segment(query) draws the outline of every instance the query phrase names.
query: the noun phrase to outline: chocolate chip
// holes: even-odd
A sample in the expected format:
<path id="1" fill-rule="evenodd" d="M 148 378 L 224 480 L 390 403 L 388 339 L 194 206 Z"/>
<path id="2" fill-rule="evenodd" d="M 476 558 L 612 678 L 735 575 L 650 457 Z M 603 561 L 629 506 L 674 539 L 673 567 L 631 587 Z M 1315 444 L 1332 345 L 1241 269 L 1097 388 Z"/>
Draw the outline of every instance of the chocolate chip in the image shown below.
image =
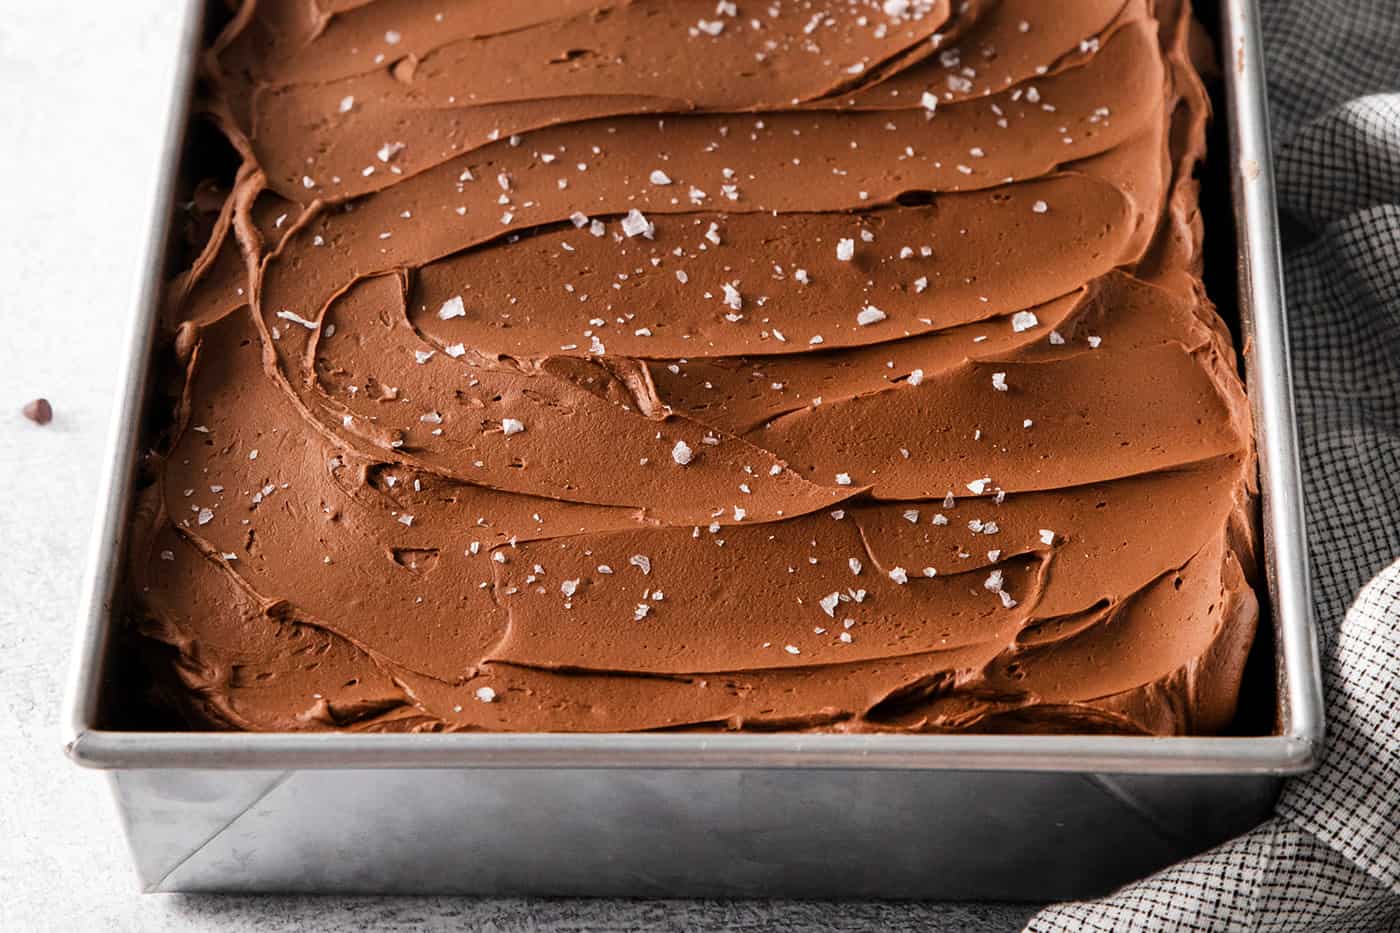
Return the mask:
<path id="1" fill-rule="evenodd" d="M 49 400 L 42 398 L 36 398 L 22 407 L 22 414 L 28 419 L 39 425 L 45 425 L 51 422 L 53 417 L 53 410 Z"/>

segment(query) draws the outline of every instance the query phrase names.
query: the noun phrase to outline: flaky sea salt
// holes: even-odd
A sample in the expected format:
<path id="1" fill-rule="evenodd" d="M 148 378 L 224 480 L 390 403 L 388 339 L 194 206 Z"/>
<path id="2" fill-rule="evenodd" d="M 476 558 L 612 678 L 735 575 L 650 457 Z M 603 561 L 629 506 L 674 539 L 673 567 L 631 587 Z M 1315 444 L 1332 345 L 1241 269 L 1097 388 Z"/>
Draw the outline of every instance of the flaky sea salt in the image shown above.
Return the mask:
<path id="1" fill-rule="evenodd" d="M 460 296 L 455 296 L 443 302 L 437 313 L 438 318 L 442 320 L 448 320 L 453 318 L 466 316 L 466 313 L 463 300 Z"/>
<path id="2" fill-rule="evenodd" d="M 887 316 L 882 310 L 872 305 L 866 305 L 857 315 L 857 323 L 861 326 L 869 326 L 880 322 L 886 320 Z"/>
<path id="3" fill-rule="evenodd" d="M 655 227 L 639 210 L 634 208 L 629 211 L 622 221 L 623 232 L 629 237 L 643 236 L 649 238 L 653 235 Z"/>
<path id="4" fill-rule="evenodd" d="M 1035 327 L 1039 325 L 1039 321 L 1034 312 L 1028 311 L 1020 311 L 1013 315 L 1011 322 L 1013 331 L 1019 333 Z"/>

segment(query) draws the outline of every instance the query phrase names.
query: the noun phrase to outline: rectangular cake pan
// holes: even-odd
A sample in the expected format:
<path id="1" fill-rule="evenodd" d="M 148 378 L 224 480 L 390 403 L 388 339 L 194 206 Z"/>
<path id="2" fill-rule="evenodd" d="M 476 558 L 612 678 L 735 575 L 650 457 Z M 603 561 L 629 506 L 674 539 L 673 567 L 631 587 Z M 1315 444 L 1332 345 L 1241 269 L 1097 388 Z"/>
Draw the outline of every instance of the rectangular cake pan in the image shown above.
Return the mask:
<path id="1" fill-rule="evenodd" d="M 1281 776 L 1307 770 L 1319 751 L 1323 727 L 1322 693 L 1310 596 L 1256 0 L 1222 0 L 1220 37 L 1226 77 L 1242 345 L 1258 434 L 1269 611 L 1277 703 L 1270 735 L 1154 738 L 1056 735 L 550 734 L 371 735 L 136 732 L 110 729 L 103 689 L 148 365 L 203 4 L 190 0 L 184 8 L 182 57 L 164 147 L 164 164 L 125 355 L 65 714 L 65 749 L 77 764 L 108 771 L 144 891 L 544 894 L 556 895 L 853 896 L 1042 900 L 1096 895 L 1238 833 L 1268 816 Z"/>

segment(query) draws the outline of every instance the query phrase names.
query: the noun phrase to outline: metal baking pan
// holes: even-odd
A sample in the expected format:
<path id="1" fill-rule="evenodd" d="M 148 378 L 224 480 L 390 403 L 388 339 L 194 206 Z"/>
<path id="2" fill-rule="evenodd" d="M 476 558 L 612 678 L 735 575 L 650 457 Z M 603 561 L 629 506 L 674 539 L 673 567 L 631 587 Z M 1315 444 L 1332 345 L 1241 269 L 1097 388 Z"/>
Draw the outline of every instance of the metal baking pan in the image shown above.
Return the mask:
<path id="1" fill-rule="evenodd" d="M 1319 752 L 1323 727 L 1322 694 L 1310 598 L 1256 0 L 1221 0 L 1221 34 L 1228 101 L 1229 179 L 1239 243 L 1238 280 L 1241 338 L 1258 435 L 1271 633 L 1260 627 L 1272 658 L 1276 711 L 1252 736 L 1156 738 L 1050 735 L 571 734 L 256 734 L 117 731 L 102 708 L 115 594 L 174 190 L 203 4 L 186 0 L 182 58 L 164 150 L 164 165 L 125 355 L 65 714 L 66 751 L 78 765 L 108 770 L 144 891 L 515 893 L 568 895 L 857 896 L 1040 900 L 1096 895 L 1240 832 L 1269 814 L 1281 776 L 1307 770 Z"/>

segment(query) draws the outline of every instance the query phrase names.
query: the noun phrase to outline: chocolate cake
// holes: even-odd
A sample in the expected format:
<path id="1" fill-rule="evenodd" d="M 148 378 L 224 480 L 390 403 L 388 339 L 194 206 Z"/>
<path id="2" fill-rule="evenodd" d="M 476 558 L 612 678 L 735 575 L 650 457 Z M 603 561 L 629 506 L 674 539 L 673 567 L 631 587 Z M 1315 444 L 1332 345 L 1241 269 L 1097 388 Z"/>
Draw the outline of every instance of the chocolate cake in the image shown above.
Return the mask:
<path id="1" fill-rule="evenodd" d="M 219 22 L 203 57 L 196 120 L 216 128 L 237 158 L 236 175 L 213 168 L 185 208 L 193 257 L 167 288 L 151 445 L 129 557 L 127 608 L 148 691 L 190 727 L 245 730 L 514 731 L 758 730 L 1217 733 L 1231 722 L 1256 624 L 1252 427 L 1229 333 L 1203 289 L 1196 168 L 1205 151 L 1204 45 L 1182 0 L 617 0 L 431 0 L 245 0 Z"/>

